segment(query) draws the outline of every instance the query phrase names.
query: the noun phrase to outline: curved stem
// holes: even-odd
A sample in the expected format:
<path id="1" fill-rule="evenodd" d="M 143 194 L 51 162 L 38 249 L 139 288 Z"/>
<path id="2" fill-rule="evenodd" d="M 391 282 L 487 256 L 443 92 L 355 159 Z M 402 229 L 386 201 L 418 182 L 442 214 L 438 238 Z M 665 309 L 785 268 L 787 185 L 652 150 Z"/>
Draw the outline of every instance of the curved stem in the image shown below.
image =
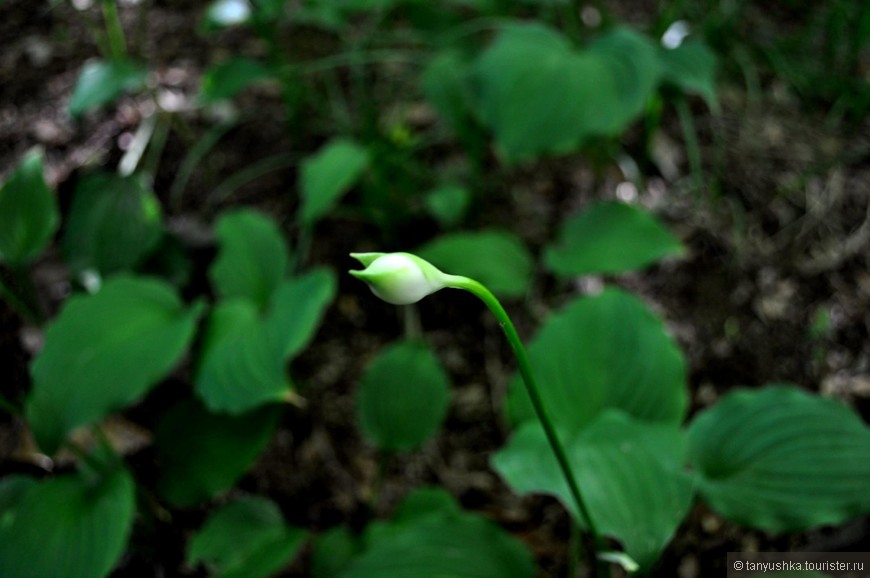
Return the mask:
<path id="1" fill-rule="evenodd" d="M 533 376 L 526 351 L 512 321 L 496 297 L 482 284 L 472 279 L 459 276 L 448 276 L 450 280 L 450 287 L 467 290 L 482 300 L 496 318 L 513 351 L 531 401 L 539 421 L 542 426 L 578 509 L 595 541 L 596 547 L 600 547 L 600 535 L 590 514 L 568 460 L 567 454 L 554 426 L 552 418 L 545 405 L 538 386 Z"/>

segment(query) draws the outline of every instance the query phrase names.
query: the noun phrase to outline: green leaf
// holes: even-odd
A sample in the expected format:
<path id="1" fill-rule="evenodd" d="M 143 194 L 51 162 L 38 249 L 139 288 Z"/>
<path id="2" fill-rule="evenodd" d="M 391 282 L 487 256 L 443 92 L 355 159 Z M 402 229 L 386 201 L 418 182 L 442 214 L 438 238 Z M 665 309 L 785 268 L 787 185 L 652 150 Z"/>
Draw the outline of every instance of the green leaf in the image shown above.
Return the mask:
<path id="1" fill-rule="evenodd" d="M 161 466 L 158 489 L 175 506 L 190 506 L 210 499 L 232 487 L 266 447 L 277 425 L 280 412 L 276 407 L 265 407 L 237 416 L 212 414 L 199 404 L 189 400 L 175 405 L 162 415 L 155 430 L 155 443 Z"/>
<path id="2" fill-rule="evenodd" d="M 717 103 L 715 78 L 717 66 L 716 54 L 702 41 L 686 41 L 676 48 L 669 50 L 663 50 L 661 54 L 664 81 L 674 85 L 687 93 L 699 95 L 704 98 L 709 106 L 715 107 Z"/>
<path id="3" fill-rule="evenodd" d="M 628 29 L 618 28 L 608 33 L 584 51 L 576 51 L 568 40 L 558 33 L 539 24 L 507 25 L 495 41 L 476 62 L 475 75 L 479 91 L 476 107 L 483 123 L 493 130 L 501 154 L 510 162 L 530 159 L 542 154 L 561 154 L 575 150 L 586 138 L 594 135 L 609 136 L 618 134 L 641 113 L 646 103 L 653 95 L 659 80 L 659 69 L 656 49 L 647 39 Z"/>
<path id="4" fill-rule="evenodd" d="M 307 537 L 307 533 L 303 530 L 287 526 L 277 505 L 265 498 L 247 495 L 224 505 L 212 514 L 190 543 L 186 563 L 192 567 L 199 563 L 205 563 L 213 576 L 247 578 L 267 578 L 276 574 L 295 557 Z"/>
<path id="5" fill-rule="evenodd" d="M 243 297 L 264 308 L 287 273 L 289 260 L 289 253 L 284 239 L 277 225 L 266 215 L 250 209 L 242 209 L 223 213 L 215 225 L 220 250 L 208 273 L 219 295 L 224 298 Z"/>
<path id="6" fill-rule="evenodd" d="M 59 213 L 56 200 L 53 193 L 45 182 L 43 175 L 43 154 L 38 148 L 28 152 L 0 190 L 0 262 L 5 262 L 15 265 L 20 265 L 32 259 L 42 252 L 51 240 L 59 224 Z"/>
<path id="7" fill-rule="evenodd" d="M 77 184 L 63 238 L 63 251 L 70 268 L 80 273 L 91 268 L 105 275 L 134 267 L 159 244 L 162 232 L 160 205 L 153 192 L 146 188 L 138 177 L 122 177 L 104 172 L 83 177 Z"/>
<path id="8" fill-rule="evenodd" d="M 191 341 L 201 309 L 199 304 L 187 309 L 169 286 L 157 280 L 124 276 L 110 279 L 97 294 L 72 297 L 45 333 L 45 345 L 31 366 L 33 386 L 27 405 L 27 416 L 39 446 L 47 453 L 54 453 L 70 431 L 77 427 L 97 422 L 110 413 L 136 402 L 169 373 L 182 357 Z"/>
<path id="9" fill-rule="evenodd" d="M 428 346 L 420 342 L 407 341 L 393 345 L 380 354 L 367 368 L 362 378 L 358 394 L 358 405 L 359 417 L 363 431 L 374 444 L 384 451 L 405 451 L 417 448 L 436 432 L 445 417 L 449 400 L 449 380 L 438 360 Z"/>
<path id="10" fill-rule="evenodd" d="M 656 91 L 661 78 L 661 65 L 657 47 L 646 37 L 628 27 L 617 27 L 594 42 L 589 49 L 589 54 L 603 62 L 607 72 L 607 78 L 610 82 L 601 86 L 602 95 L 607 97 L 606 106 L 600 111 L 600 115 L 594 125 L 594 134 L 615 135 L 621 133 L 635 119 L 639 117 Z M 595 83 L 598 79 L 584 78 L 586 83 Z M 614 92 L 608 93 L 608 88 Z"/>
<path id="11" fill-rule="evenodd" d="M 441 487 L 422 487 L 416 489 L 403 500 L 396 509 L 392 519 L 394 523 L 400 522 L 404 523 L 420 519 L 431 514 L 442 513 L 447 513 L 459 515 L 462 511 L 451 494 Z"/>
<path id="12" fill-rule="evenodd" d="M 445 185 L 428 192 L 425 199 L 427 210 L 439 223 L 442 227 L 447 228 L 453 227 L 459 224 L 465 216 L 472 199 L 470 191 L 465 187 L 454 185 Z"/>
<path id="13" fill-rule="evenodd" d="M 645 267 L 666 256 L 682 254 L 683 248 L 679 241 L 650 214 L 642 209 L 626 204 L 614 202 L 600 202 L 593 205 L 581 213 L 565 221 L 560 230 L 557 241 L 546 248 L 545 262 L 550 270 L 563 277 L 600 273 L 619 273 Z"/>
<path id="14" fill-rule="evenodd" d="M 236 414 L 247 411 L 263 404 L 292 399 L 292 393 L 285 370 L 287 360 L 301 351 L 311 339 L 328 304 L 332 301 L 335 291 L 335 277 L 329 270 L 321 269 L 283 282 L 276 288 L 265 312 L 261 314 L 251 302 L 243 299 L 226 300 L 218 305 L 212 313 L 204 339 L 202 356 L 196 379 L 197 392 L 211 410 Z"/>
<path id="15" fill-rule="evenodd" d="M 69 112 L 71 116 L 76 117 L 110 103 L 124 92 L 137 90 L 145 86 L 147 71 L 141 64 L 127 59 L 110 61 L 97 60 L 86 63 L 79 77 L 69 105 Z"/>
<path id="16" fill-rule="evenodd" d="M 315 537 L 312 558 L 312 567 L 311 574 L 312 578 L 334 578 L 344 569 L 361 550 L 361 542 L 358 536 L 354 535 L 346 528 L 342 526 L 336 526 Z"/>
<path id="17" fill-rule="evenodd" d="M 444 511 L 393 522 L 386 527 L 376 524 L 369 525 L 366 535 L 367 547 L 363 553 L 351 561 L 338 578 L 500 578 L 532 578 L 535 573 L 532 557 L 522 544 L 489 521 L 479 516 L 453 511 Z"/>
<path id="18" fill-rule="evenodd" d="M 311 340 L 322 319 L 324 312 L 335 296 L 337 283 L 333 272 L 327 269 L 316 269 L 284 282 L 275 290 L 266 322 L 266 328 L 271 340 L 275 342 L 285 359 L 301 352 Z"/>
<path id="19" fill-rule="evenodd" d="M 711 507 L 729 520 L 772 532 L 798 531 L 826 524 L 837 524 L 870 511 L 870 459 L 870 430 L 857 415 L 836 401 L 813 396 L 794 387 L 773 386 L 754 391 L 739 391 L 729 394 L 714 406 L 698 415 L 689 428 L 689 459 L 699 474 L 701 494 Z"/>
<path id="20" fill-rule="evenodd" d="M 533 276 L 533 257 L 520 239 L 507 231 L 490 230 L 471 233 L 454 233 L 441 236 L 419 248 L 416 252 L 422 258 L 429 261 L 444 271 L 452 274 L 470 277 L 484 284 L 496 294 L 505 297 L 521 297 L 526 293 Z"/>
<path id="21" fill-rule="evenodd" d="M 569 432 L 579 429 L 592 421 L 606 408 L 617 408 L 640 420 L 676 425 L 681 423 L 688 403 L 685 360 L 679 348 L 667 334 L 663 325 L 637 298 L 619 289 L 608 289 L 597 296 L 577 299 L 547 321 L 528 347 L 529 359 L 544 402 L 558 426 Z M 509 386 L 508 409 L 513 422 L 517 423 L 533 418 L 534 414 L 522 383 L 516 377 Z"/>
<path id="22" fill-rule="evenodd" d="M 437 54 L 427 65 L 420 78 L 424 94 L 437 111 L 455 133 L 462 134 L 471 117 L 472 90 L 471 83 L 471 71 L 467 58 L 457 51 L 453 50 L 448 50 Z"/>
<path id="23" fill-rule="evenodd" d="M 209 319 L 203 342 L 202 357 L 195 384 L 197 393 L 211 411 L 238 415 L 264 404 L 285 401 L 291 399 L 291 389 L 285 371 L 284 356 L 279 344 L 270 339 L 264 328 L 256 307 L 247 300 L 235 299 L 222 302 L 215 307 Z"/>
<path id="24" fill-rule="evenodd" d="M 302 197 L 301 208 L 301 221 L 306 224 L 312 224 L 327 214 L 342 196 L 349 191 L 362 175 L 369 163 L 369 155 L 368 150 L 353 141 L 343 138 L 336 138 L 329 142 L 318 152 L 302 161 L 300 183 Z"/>
<path id="25" fill-rule="evenodd" d="M 259 61 L 247 57 L 233 56 L 208 68 L 203 75 L 202 86 L 200 94 L 200 100 L 205 103 L 213 103 L 218 101 L 231 99 L 242 91 L 258 81 L 271 77 L 271 73 L 267 67 Z"/>
<path id="26" fill-rule="evenodd" d="M 599 531 L 620 541 L 628 555 L 643 568 L 648 568 L 658 557 L 690 509 L 693 497 L 693 484 L 691 478 L 681 471 L 683 445 L 680 431 L 673 425 L 641 423 L 619 411 L 609 410 L 580 432 L 563 438 L 570 464 L 590 513 Z M 516 432 L 507 445 L 493 456 L 493 466 L 517 493 L 541 492 L 556 495 L 578 520 L 583 521 L 542 429 L 537 422 L 528 422 Z"/>
<path id="27" fill-rule="evenodd" d="M 132 526 L 135 503 L 134 482 L 126 471 L 118 469 L 99 479 L 91 479 L 82 475 L 66 474 L 41 482 L 31 481 L 26 488 L 19 477 L 0 481 L 0 495 L 12 484 L 17 485 L 18 499 L 0 511 L 0 574 L 5 578 L 99 578 L 107 576 L 118 561 L 126 545 Z"/>
<path id="28" fill-rule="evenodd" d="M 562 153 L 574 150 L 587 130 L 584 126 L 587 107 L 599 97 L 581 80 L 586 75 L 603 82 L 606 74 L 602 63 L 584 56 L 574 56 L 569 42 L 556 32 L 537 24 L 511 26 L 502 31 L 493 45 L 488 48 L 477 61 L 475 70 L 480 92 L 477 106 L 483 122 L 493 130 L 501 153 L 510 161 L 524 160 L 543 153 Z"/>

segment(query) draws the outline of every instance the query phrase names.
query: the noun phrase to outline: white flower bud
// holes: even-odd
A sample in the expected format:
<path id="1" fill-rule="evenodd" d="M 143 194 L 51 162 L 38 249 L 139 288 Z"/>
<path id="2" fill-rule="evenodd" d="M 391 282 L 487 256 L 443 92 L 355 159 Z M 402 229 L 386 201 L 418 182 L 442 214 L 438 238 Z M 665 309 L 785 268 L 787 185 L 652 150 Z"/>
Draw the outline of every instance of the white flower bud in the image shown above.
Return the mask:
<path id="1" fill-rule="evenodd" d="M 350 274 L 367 283 L 374 294 L 388 303 L 402 305 L 414 303 L 426 296 L 450 285 L 453 276 L 445 274 L 423 259 L 408 253 L 354 253 L 350 255 L 367 267 L 362 271 L 350 271 Z"/>

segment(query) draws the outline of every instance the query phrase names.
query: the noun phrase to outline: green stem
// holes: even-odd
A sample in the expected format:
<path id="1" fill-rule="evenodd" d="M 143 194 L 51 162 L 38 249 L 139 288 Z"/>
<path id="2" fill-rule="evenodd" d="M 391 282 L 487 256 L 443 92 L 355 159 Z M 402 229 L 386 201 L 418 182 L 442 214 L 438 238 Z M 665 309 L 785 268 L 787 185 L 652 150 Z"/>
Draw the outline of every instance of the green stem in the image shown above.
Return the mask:
<path id="1" fill-rule="evenodd" d="M 103 0 L 102 5 L 110 51 L 112 58 L 117 60 L 125 57 L 127 51 L 126 42 L 117 7 L 116 0 Z"/>
<path id="2" fill-rule="evenodd" d="M 680 95 L 676 100 L 675 105 L 683 132 L 690 168 L 692 175 L 696 198 L 700 198 L 703 194 L 704 186 L 700 148 L 697 137 L 697 133 L 688 103 L 684 96 Z"/>
<path id="3" fill-rule="evenodd" d="M 458 276 L 450 276 L 450 287 L 467 290 L 482 300 L 496 318 L 514 353 L 521 374 L 534 409 L 541 424 L 578 509 L 595 541 L 596 548 L 600 547 L 601 539 L 569 463 L 567 454 L 554 426 L 552 418 L 543 401 L 538 384 L 533 376 L 526 351 L 512 321 L 496 297 L 482 284 L 472 279 Z"/>

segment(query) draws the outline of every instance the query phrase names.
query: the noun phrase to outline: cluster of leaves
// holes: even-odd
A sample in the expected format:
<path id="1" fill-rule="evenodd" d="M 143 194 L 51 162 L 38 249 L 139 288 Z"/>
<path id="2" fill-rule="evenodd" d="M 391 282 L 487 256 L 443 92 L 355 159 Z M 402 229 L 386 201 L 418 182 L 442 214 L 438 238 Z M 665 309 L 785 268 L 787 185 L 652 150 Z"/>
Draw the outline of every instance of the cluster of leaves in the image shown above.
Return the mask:
<path id="1" fill-rule="evenodd" d="M 205 502 L 231 488 L 259 455 L 277 427 L 281 405 L 296 396 L 285 366 L 307 346 L 335 292 L 334 272 L 321 268 L 293 274 L 289 249 L 280 228 L 266 215 L 246 209 L 223 212 L 215 226 L 219 253 L 208 269 L 215 300 L 208 304 L 200 297 L 186 304 L 170 282 L 144 271 L 142 265 L 155 250 L 171 241 L 151 193 L 138 178 L 96 173 L 80 180 L 60 243 L 71 270 L 90 280 L 92 292 L 72 296 L 45 330 L 43 347 L 31 363 L 32 386 L 25 404 L 25 418 L 41 451 L 51 456 L 66 445 L 82 455 L 81 470 L 41 481 L 25 476 L 9 476 L 0 482 L 3 512 L 0 572 L 5 576 L 102 576 L 112 569 L 126 546 L 135 513 L 135 482 L 98 424 L 109 415 L 138 403 L 188 359 L 191 387 L 175 396 L 155 425 L 155 446 L 161 466 L 158 490 L 168 503 L 181 508 Z M 9 224 L 0 243 L 0 257 L 9 266 L 23 266 L 43 252 L 60 225 L 54 192 L 44 183 L 41 153 L 29 154 L 0 191 L 0 201 Z M 281 545 L 269 550 L 269 560 L 279 568 L 299 549 L 291 539 L 302 531 L 281 527 Z M 77 445 L 75 431 L 92 427 L 100 441 L 94 448 Z M 269 517 L 258 509 L 243 510 L 255 523 Z M 191 551 L 191 564 L 206 555 L 197 548 Z"/>
<path id="2" fill-rule="evenodd" d="M 141 403 L 161 382 L 183 380 L 154 427 L 159 499 L 176 509 L 207 503 L 231 490 L 270 440 L 281 418 L 281 405 L 299 399 L 287 367 L 307 348 L 337 288 L 332 270 L 305 267 L 314 228 L 357 192 L 355 209 L 390 238 L 392 224 L 421 212 L 446 231 L 414 251 L 444 270 L 478 279 L 503 298 L 520 298 L 528 292 L 537 260 L 518 235 L 502 229 L 461 230 L 481 188 L 481 171 L 578 151 L 603 140 L 612 143 L 667 94 L 693 94 L 715 104 L 713 53 L 698 39 L 667 50 L 628 26 L 609 26 L 587 41 L 535 20 L 520 19 L 499 1 L 457 0 L 440 7 L 412 0 L 289 3 L 278 0 L 218 0 L 207 9 L 201 30 L 207 35 L 232 27 L 247 27 L 264 42 L 266 57 L 232 55 L 205 72 L 198 101 L 204 109 L 228 103 L 259 82 L 277 84 L 291 125 L 309 117 L 330 117 L 320 149 L 293 160 L 298 167 L 298 210 L 287 228 L 297 234 L 291 248 L 284 229 L 268 216 L 249 209 L 225 210 L 213 222 L 218 254 L 208 266 L 209 294 L 182 299 L 192 267 L 182 241 L 168 228 L 147 167 L 86 174 L 78 180 L 58 245 L 72 276 L 87 290 L 70 297 L 44 331 L 44 346 L 30 365 L 31 386 L 22 411 L 40 449 L 49 456 L 65 446 L 79 453 L 78 470 L 41 480 L 17 475 L 0 479 L 0 575 L 105 577 L 125 550 L 136 513 L 136 481 L 99 427 L 102 419 Z M 870 470 L 858 459 L 870 450 L 870 433 L 858 418 L 839 405 L 782 385 L 732 394 L 687 424 L 686 361 L 660 321 L 640 300 L 615 288 L 596 296 L 577 298 L 545 321 L 530 348 L 531 361 L 597 525 L 643 570 L 651 567 L 698 495 L 725 518 L 769 531 L 789 531 L 838 522 L 870 509 L 862 490 L 870 480 Z M 530 577 L 535 573 L 531 556 L 519 542 L 483 517 L 463 511 L 444 491 L 425 487 L 407 497 L 390 521 L 372 521 L 359 536 L 339 527 L 315 538 L 312 574 L 318 577 L 432 576 Z M 382 452 L 415 451 L 442 425 L 449 405 L 449 375 L 425 340 L 409 338 L 386 347 L 368 366 L 357 391 L 360 430 Z M 648 213 L 632 205 L 603 201 L 564 221 L 541 255 L 542 269 L 559 279 L 635 270 L 681 252 L 681 244 Z M 237 495 L 219 505 L 188 545 L 187 562 L 220 576 L 270 576 L 293 560 L 309 533 L 286 523 L 277 505 L 262 497 Z M 0 189 L 0 261 L 19 272 L 46 252 L 62 220 L 53 192 L 44 182 L 42 156 L 30 153 Z M 379 113 L 374 86 L 382 51 L 374 38 L 388 38 L 389 57 L 423 63 L 409 84 L 438 113 L 437 136 L 463 151 L 468 168 L 455 174 L 421 170 L 429 135 Z M 575 507 L 518 380 L 512 383 L 506 409 L 515 433 L 491 464 L 515 491 L 548 493 L 561 498 L 581 527 L 589 526 Z M 125 52 L 116 27 L 110 26 L 107 57 L 84 66 L 68 109 L 77 118 L 110 104 L 122 93 L 147 89 L 148 66 Z M 341 37 L 350 29 L 344 52 L 314 62 L 291 58 L 278 39 L 290 26 L 313 27 Z M 357 90 L 324 98 L 314 81 L 338 68 L 349 73 Z M 227 129 L 224 125 L 192 149 L 179 170 L 178 186 Z M 96 446 L 81 446 L 75 434 L 83 428 L 95 431 Z"/>

